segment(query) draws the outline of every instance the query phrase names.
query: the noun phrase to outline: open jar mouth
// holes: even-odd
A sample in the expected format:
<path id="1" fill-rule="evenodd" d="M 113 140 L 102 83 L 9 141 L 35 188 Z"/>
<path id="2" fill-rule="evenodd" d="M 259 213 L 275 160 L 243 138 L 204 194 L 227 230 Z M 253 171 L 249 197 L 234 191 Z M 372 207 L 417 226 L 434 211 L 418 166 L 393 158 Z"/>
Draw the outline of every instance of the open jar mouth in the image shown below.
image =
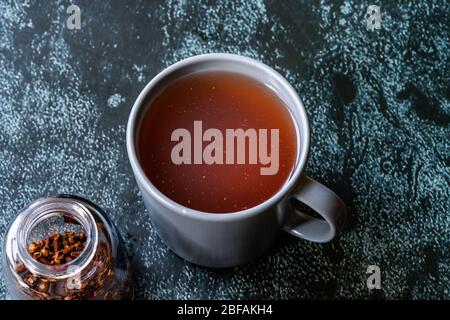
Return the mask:
<path id="1" fill-rule="evenodd" d="M 54 279 L 63 279 L 73 277 L 86 267 L 92 261 L 96 251 L 98 242 L 98 229 L 94 218 L 87 207 L 67 197 L 47 197 L 36 201 L 32 205 L 22 212 L 23 216 L 18 226 L 17 241 L 17 246 L 18 258 L 31 273 Z M 36 227 L 47 220 L 60 217 L 58 220 L 63 222 L 59 226 L 53 225 L 60 228 L 62 227 L 65 220 L 69 219 L 76 222 L 84 231 L 86 235 L 86 240 L 85 245 L 78 257 L 68 263 L 55 265 L 46 265 L 34 259 L 28 251 L 28 246 L 31 242 L 32 234 Z"/>

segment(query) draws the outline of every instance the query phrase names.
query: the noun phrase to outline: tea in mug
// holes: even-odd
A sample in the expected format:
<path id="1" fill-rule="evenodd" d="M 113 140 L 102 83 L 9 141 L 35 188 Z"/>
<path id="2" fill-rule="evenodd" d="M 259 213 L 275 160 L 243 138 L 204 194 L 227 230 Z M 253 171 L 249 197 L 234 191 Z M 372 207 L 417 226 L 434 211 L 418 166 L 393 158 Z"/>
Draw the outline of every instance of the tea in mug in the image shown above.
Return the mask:
<path id="1" fill-rule="evenodd" d="M 295 126 L 292 117 L 282 101 L 272 89 L 263 83 L 238 73 L 219 71 L 204 71 L 187 75 L 171 83 L 154 99 L 150 101 L 139 127 L 137 147 L 140 164 L 152 184 L 161 192 L 174 201 L 189 208 L 209 213 L 227 213 L 241 211 L 261 204 L 277 193 L 289 178 L 295 165 L 297 152 L 297 139 Z"/>

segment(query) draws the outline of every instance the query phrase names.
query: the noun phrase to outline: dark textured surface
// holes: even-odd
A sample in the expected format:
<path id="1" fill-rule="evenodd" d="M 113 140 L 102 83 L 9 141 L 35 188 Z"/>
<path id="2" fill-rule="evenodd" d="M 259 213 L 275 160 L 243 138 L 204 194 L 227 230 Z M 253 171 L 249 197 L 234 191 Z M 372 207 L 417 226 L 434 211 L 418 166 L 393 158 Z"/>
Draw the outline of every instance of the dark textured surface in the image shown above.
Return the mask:
<path id="1" fill-rule="evenodd" d="M 449 44 L 449 1 L 402 3 L 386 1 L 381 3 L 382 28 L 373 32 L 367 31 L 364 17 L 369 1 L 323 1 L 313 4 L 308 1 L 230 1 L 193 3 L 185 1 L 75 1 L 82 11 L 81 30 L 68 30 L 65 26 L 67 1 L 20 1 L 0 0 L 0 236 L 2 240 L 10 219 L 25 205 L 44 194 L 65 192 L 82 195 L 103 206 L 117 224 L 133 257 L 138 297 L 151 299 L 182 298 L 450 298 L 450 216 L 449 123 L 450 119 Z M 135 98 L 146 83 L 164 67 L 182 58 L 205 52 L 232 52 L 249 56 L 273 66 L 291 82 L 305 103 L 313 130 L 311 154 L 307 173 L 337 191 L 349 206 L 349 218 L 344 234 L 332 243 L 321 245 L 283 236 L 275 248 L 261 259 L 235 269 L 217 270 L 202 268 L 186 263 L 170 252 L 155 234 L 139 196 L 126 155 L 125 136 L 127 117 Z M 369 291 L 366 286 L 366 267 L 371 264 L 379 265 L 382 272 L 382 290 Z M 0 276 L 0 298 L 7 298 L 4 282 Z"/>

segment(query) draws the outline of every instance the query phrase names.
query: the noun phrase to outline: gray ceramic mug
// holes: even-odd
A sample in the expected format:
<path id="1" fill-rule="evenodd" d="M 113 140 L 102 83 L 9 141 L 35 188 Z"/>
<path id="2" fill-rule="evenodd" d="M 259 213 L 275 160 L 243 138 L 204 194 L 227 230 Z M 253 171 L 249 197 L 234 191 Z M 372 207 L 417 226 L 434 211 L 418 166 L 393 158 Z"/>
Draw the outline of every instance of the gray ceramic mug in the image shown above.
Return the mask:
<path id="1" fill-rule="evenodd" d="M 271 247 L 280 229 L 284 230 L 297 237 L 316 242 L 327 242 L 333 239 L 342 227 L 346 214 L 345 204 L 336 194 L 324 186 L 308 177 L 304 173 L 309 151 L 310 139 L 310 131 L 306 112 L 302 102 L 290 84 L 278 73 L 264 64 L 246 57 L 229 54 L 205 54 L 183 60 L 168 67 L 151 80 L 139 95 L 130 113 L 127 130 L 127 149 L 129 158 L 136 180 L 152 222 L 161 238 L 176 254 L 195 264 L 211 267 L 232 267 L 249 261 L 267 251 Z M 160 192 L 145 175 L 138 158 L 136 147 L 137 135 L 141 120 L 152 100 L 172 82 L 183 76 L 200 71 L 232 71 L 249 76 L 267 85 L 275 91 L 289 110 L 296 125 L 297 141 L 297 157 L 295 167 L 289 179 L 276 194 L 264 202 L 252 208 L 237 212 L 222 214 L 202 212 L 188 208 L 175 202 Z M 296 210 L 293 205 L 293 201 L 298 201 L 308 206 L 318 213 L 323 219 L 314 218 Z"/>

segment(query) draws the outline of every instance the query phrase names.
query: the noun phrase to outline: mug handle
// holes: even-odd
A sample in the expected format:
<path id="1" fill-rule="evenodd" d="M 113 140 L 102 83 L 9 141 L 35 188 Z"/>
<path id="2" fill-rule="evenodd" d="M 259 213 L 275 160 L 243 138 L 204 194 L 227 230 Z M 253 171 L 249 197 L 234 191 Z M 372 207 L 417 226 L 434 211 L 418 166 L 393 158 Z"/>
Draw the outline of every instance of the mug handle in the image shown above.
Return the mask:
<path id="1" fill-rule="evenodd" d="M 308 206 L 320 215 L 324 219 L 315 218 L 309 215 L 305 214 L 294 208 L 292 205 L 288 204 L 292 211 L 288 213 L 286 221 L 284 223 L 283 229 L 294 236 L 315 242 L 322 243 L 331 241 L 343 227 L 346 218 L 347 212 L 345 204 L 333 191 L 316 181 L 304 175 L 301 179 L 299 184 L 288 199 L 288 201 L 296 200 Z"/>

